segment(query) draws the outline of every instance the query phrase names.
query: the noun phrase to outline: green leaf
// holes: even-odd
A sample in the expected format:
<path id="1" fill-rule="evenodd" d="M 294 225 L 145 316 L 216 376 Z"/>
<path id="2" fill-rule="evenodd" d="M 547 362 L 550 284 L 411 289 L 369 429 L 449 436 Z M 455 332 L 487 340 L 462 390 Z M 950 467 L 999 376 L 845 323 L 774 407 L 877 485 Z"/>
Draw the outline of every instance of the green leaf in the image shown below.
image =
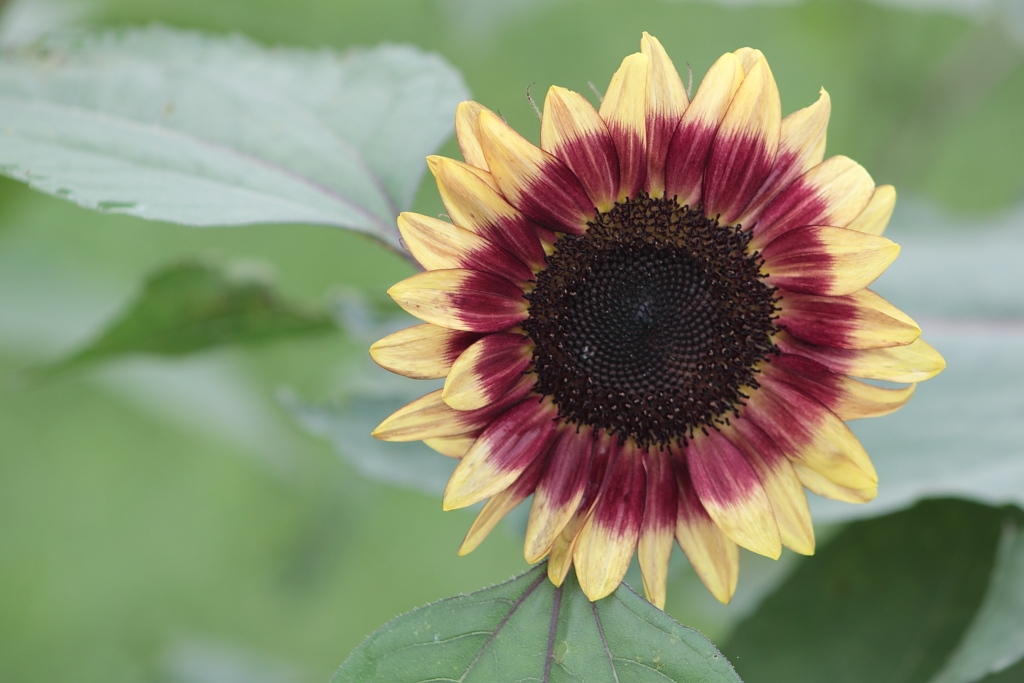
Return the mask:
<path id="1" fill-rule="evenodd" d="M 324 224 L 362 231 L 397 247 L 396 214 L 409 207 L 425 167 L 424 159 L 450 135 L 455 105 L 468 96 L 460 75 L 439 57 L 410 47 L 388 45 L 338 54 L 325 49 L 264 48 L 239 35 L 216 37 L 157 26 L 55 38 L 0 60 L 0 172 L 86 207 L 199 226 L 278 222 Z"/>
<path id="2" fill-rule="evenodd" d="M 449 681 L 499 683 L 530 680 L 548 682 L 573 681 L 633 683 L 677 681 L 739 682 L 734 669 L 713 644 L 693 629 L 682 626 L 622 584 L 614 594 L 593 604 L 585 596 L 571 573 L 562 587 L 557 589 L 546 577 L 546 564 L 541 564 L 511 581 L 467 595 L 446 599 L 402 615 L 369 636 L 346 660 L 331 683 L 380 681 L 390 683 Z"/>
<path id="3" fill-rule="evenodd" d="M 128 353 L 148 353 L 175 356 L 225 344 L 250 344 L 284 336 L 324 332 L 336 329 L 329 315 L 282 301 L 265 279 L 250 272 L 229 272 L 207 263 L 183 263 L 163 269 L 150 277 L 137 297 L 95 340 L 70 356 L 43 369 L 52 372 Z"/>
<path id="4" fill-rule="evenodd" d="M 1024 559 L 1024 526 L 1017 520 L 1007 520 L 1003 528 L 995 565 L 984 601 L 963 640 L 932 683 L 971 683 L 991 674 L 1002 672 L 1024 658 Z"/>
<path id="5" fill-rule="evenodd" d="M 723 650 L 730 656 L 747 682 L 828 683 L 924 683 L 930 680 L 962 637 L 982 601 L 1007 512 L 963 501 L 926 501 L 907 511 L 850 525 L 813 558 L 804 562 L 752 617 L 740 624 Z"/>

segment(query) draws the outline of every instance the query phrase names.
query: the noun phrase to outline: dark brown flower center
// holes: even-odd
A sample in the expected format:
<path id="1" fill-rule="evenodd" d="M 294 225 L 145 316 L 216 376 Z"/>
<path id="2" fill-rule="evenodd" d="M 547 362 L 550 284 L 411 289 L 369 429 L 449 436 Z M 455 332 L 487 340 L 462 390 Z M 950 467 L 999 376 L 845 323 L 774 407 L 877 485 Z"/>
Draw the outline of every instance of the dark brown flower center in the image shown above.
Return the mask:
<path id="1" fill-rule="evenodd" d="M 743 404 L 746 388 L 757 387 L 755 365 L 777 350 L 770 338 L 776 330 L 774 289 L 764 282 L 759 255 L 746 253 L 750 232 L 724 225 L 672 200 L 641 196 L 615 205 L 611 210 L 598 216 L 583 236 L 561 235 L 528 298 L 530 315 L 523 325 L 536 346 L 532 363 L 539 392 L 552 397 L 562 420 L 606 430 L 644 445 L 665 445 L 687 439 L 695 429 L 721 424 Z"/>

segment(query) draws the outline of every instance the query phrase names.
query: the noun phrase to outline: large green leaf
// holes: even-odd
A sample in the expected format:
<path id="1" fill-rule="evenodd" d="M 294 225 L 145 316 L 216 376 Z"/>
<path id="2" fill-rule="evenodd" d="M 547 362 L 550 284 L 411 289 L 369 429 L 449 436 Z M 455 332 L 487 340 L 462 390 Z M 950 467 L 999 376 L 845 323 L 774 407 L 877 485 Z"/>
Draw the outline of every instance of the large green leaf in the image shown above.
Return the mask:
<path id="1" fill-rule="evenodd" d="M 1007 512 L 963 501 L 926 501 L 908 511 L 850 525 L 815 557 L 802 563 L 777 592 L 766 599 L 757 614 L 740 624 L 724 649 L 748 683 L 785 681 L 789 683 L 924 683 L 930 680 L 960 641 L 983 600 Z"/>
<path id="2" fill-rule="evenodd" d="M 147 353 L 176 356 L 219 345 L 253 343 L 284 336 L 322 332 L 335 329 L 333 321 L 327 314 L 288 303 L 279 297 L 264 278 L 251 272 L 232 272 L 207 263 L 192 262 L 170 266 L 152 275 L 134 301 L 88 345 L 46 369 L 51 372 L 128 353 Z"/>
<path id="3" fill-rule="evenodd" d="M 961 643 L 932 683 L 971 683 L 982 679 L 989 674 L 1002 672 L 1024 658 L 1024 530 L 1019 519 L 1007 520 L 1004 527 L 994 568 L 985 600 Z"/>
<path id="4" fill-rule="evenodd" d="M 416 683 L 427 681 L 449 681 L 499 683 L 518 681 L 652 682 L 739 682 L 736 672 L 710 641 L 692 629 L 682 626 L 622 584 L 614 594 L 593 604 L 586 598 L 572 574 L 560 589 L 549 582 L 544 563 L 507 583 L 419 608 L 390 622 L 367 638 L 347 659 L 331 683 L 361 682 Z"/>
<path id="5" fill-rule="evenodd" d="M 366 232 L 396 247 L 399 238 L 393 222 L 398 212 L 409 207 L 425 166 L 423 159 L 451 133 L 454 107 L 467 93 L 460 76 L 442 59 L 410 47 L 386 46 L 343 53 L 285 48 L 266 49 L 240 36 L 214 37 L 156 26 L 147 28 L 52 39 L 0 60 L 0 172 L 86 207 L 193 225 L 232 225 L 273 222 L 326 224 Z"/>

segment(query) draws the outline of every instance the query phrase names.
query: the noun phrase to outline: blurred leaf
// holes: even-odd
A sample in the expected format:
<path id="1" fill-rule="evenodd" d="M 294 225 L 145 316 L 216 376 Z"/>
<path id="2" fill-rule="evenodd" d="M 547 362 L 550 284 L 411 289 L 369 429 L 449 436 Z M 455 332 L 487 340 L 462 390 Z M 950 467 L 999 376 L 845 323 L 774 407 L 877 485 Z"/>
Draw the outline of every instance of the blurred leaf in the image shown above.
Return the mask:
<path id="1" fill-rule="evenodd" d="M 253 343 L 283 336 L 323 332 L 334 329 L 334 323 L 326 314 L 301 308 L 282 301 L 266 282 L 251 275 L 234 274 L 205 263 L 185 263 L 166 268 L 151 276 L 134 302 L 89 345 L 45 369 L 55 371 L 127 353 L 149 353 L 176 356 L 219 345 Z"/>
<path id="2" fill-rule="evenodd" d="M 613 595 L 593 604 L 586 598 L 572 574 L 559 589 L 547 579 L 545 563 L 506 583 L 468 595 L 446 599 L 402 615 L 369 636 L 347 659 L 331 683 L 382 681 L 393 683 L 433 680 L 497 683 L 530 680 L 542 681 L 693 682 L 711 683 L 739 680 L 731 665 L 705 637 L 671 619 L 623 584 Z"/>
<path id="3" fill-rule="evenodd" d="M 199 226 L 283 222 L 333 225 L 367 233 L 395 247 L 399 242 L 394 220 L 398 212 L 409 207 L 425 166 L 423 159 L 450 135 L 455 105 L 468 95 L 459 74 L 439 57 L 408 47 L 388 45 L 345 53 L 262 47 L 240 36 L 213 37 L 155 26 L 147 28 L 51 38 L 31 49 L 4 58 L 0 66 L 0 172 L 86 207 Z"/>
<path id="4" fill-rule="evenodd" d="M 962 637 L 984 596 L 1006 512 L 960 500 L 925 501 L 909 511 L 850 525 L 810 561 L 804 562 L 752 617 L 740 625 L 724 648 L 749 683 L 785 681 L 789 683 L 864 683 L 923 683 L 930 680 Z"/>
<path id="5" fill-rule="evenodd" d="M 440 497 L 456 464 L 455 460 L 435 452 L 421 442 L 397 443 L 379 441 L 371 436 L 371 430 L 387 416 L 419 395 L 374 395 L 367 390 L 326 405 L 315 405 L 304 402 L 290 392 L 282 392 L 279 398 L 282 405 L 305 430 L 312 434 L 329 440 L 337 453 L 368 479 Z"/>
<path id="6" fill-rule="evenodd" d="M 948 367 L 935 378 L 919 385 L 912 400 L 895 415 L 850 423 L 877 467 L 880 482 L 878 499 L 867 505 L 852 505 L 819 499 L 812 500 L 814 518 L 819 521 L 840 521 L 882 514 L 907 507 L 925 497 L 959 496 L 994 505 L 1010 503 L 1024 508 L 1024 360 L 1024 273 L 1017 262 L 1024 251 L 1024 206 L 989 221 L 975 221 L 967 232 L 962 219 L 909 200 L 899 205 L 888 235 L 902 246 L 901 256 L 871 288 L 917 319 L 925 338 L 945 356 Z"/>
<path id="7" fill-rule="evenodd" d="M 1019 520 L 1010 520 L 1005 524 L 988 590 L 983 603 L 960 644 L 933 683 L 970 683 L 980 680 L 988 674 L 1001 672 L 1024 658 L 1024 567 L 1024 531 Z"/>

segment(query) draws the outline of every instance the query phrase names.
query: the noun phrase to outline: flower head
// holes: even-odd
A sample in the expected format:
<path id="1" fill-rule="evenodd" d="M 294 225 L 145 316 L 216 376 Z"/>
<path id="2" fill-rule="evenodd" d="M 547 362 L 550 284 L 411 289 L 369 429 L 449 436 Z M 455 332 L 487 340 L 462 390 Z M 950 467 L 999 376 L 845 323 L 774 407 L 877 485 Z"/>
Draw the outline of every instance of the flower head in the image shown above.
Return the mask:
<path id="1" fill-rule="evenodd" d="M 446 378 L 444 388 L 413 402 L 386 419 L 373 434 L 394 441 L 422 440 L 444 454 L 460 458 L 443 498 L 446 510 L 486 501 L 459 552 L 472 551 L 509 510 L 533 495 L 524 551 L 529 563 L 548 557 L 548 576 L 559 585 L 573 564 L 586 595 L 596 600 L 614 591 L 637 552 L 648 599 L 663 606 L 671 546 L 676 540 L 715 597 L 727 603 L 737 586 L 738 546 L 775 558 L 783 545 L 805 555 L 814 552 L 814 538 L 804 488 L 833 499 L 862 503 L 876 496 L 877 477 L 869 458 L 844 421 L 892 413 L 911 397 L 914 383 L 937 374 L 945 364 L 911 319 L 866 287 L 895 259 L 899 247 L 882 236 L 896 198 L 891 186 L 877 186 L 863 168 L 844 156 L 823 159 L 830 102 L 823 89 L 817 102 L 784 118 L 772 73 L 761 52 L 746 48 L 722 56 L 711 68 L 691 101 L 661 43 L 644 33 L 640 52 L 625 57 L 597 110 L 580 94 L 555 86 L 547 93 L 537 148 L 476 102 L 463 103 L 456 114 L 457 137 L 466 162 L 432 156 L 428 160 L 452 223 L 406 212 L 398 222 L 408 248 L 425 270 L 389 290 L 400 306 L 425 322 L 380 340 L 370 351 L 380 366 L 413 378 Z M 853 377 L 908 383 L 904 388 L 882 388 Z"/>

